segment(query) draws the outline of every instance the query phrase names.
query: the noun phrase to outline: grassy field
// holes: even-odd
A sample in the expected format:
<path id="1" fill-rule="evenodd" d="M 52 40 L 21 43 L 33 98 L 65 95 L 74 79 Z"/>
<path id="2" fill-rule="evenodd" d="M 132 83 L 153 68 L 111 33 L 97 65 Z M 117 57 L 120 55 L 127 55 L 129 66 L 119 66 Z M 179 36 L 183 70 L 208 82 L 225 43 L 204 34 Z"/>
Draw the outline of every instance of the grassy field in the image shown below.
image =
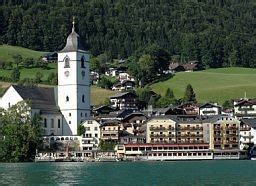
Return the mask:
<path id="1" fill-rule="evenodd" d="M 0 60 L 7 61 L 13 61 L 12 55 L 13 56 L 15 54 L 19 54 L 24 58 L 33 58 L 37 59 L 45 53 L 45 52 L 36 51 L 21 47 L 6 45 L 0 45 Z"/>
<path id="2" fill-rule="evenodd" d="M 226 100 L 244 97 L 245 91 L 248 98 L 256 98 L 256 69 L 233 67 L 229 68 L 211 69 L 202 71 L 194 72 L 182 72 L 178 73 L 172 78 L 166 81 L 157 83 L 151 86 L 154 91 L 163 95 L 168 87 L 172 89 L 174 93 L 177 98 L 183 98 L 186 85 L 190 83 L 193 87 L 195 91 L 199 102 L 206 102 L 208 101 L 217 102 L 221 104 Z"/>
<path id="3" fill-rule="evenodd" d="M 47 65 L 49 66 L 48 67 L 47 69 L 39 68 L 21 68 L 20 71 L 21 74 L 20 79 L 29 78 L 33 78 L 37 72 L 41 72 L 43 75 L 42 81 L 43 79 L 43 81 L 47 80 L 48 75 L 52 72 L 56 72 L 57 74 L 57 64 L 55 63 L 51 63 Z M 0 69 L 0 76 L 5 77 L 10 77 L 11 71 L 13 70 L 6 70 Z"/>
<path id="4" fill-rule="evenodd" d="M 99 105 L 104 104 L 104 101 L 111 96 L 117 93 L 118 92 L 116 92 L 109 90 L 103 89 L 95 86 L 91 86 L 91 104 L 95 105 Z M 11 83 L 4 82 L 0 82 L 0 97 L 1 97 L 4 91 L 9 87 Z M 47 85 L 39 85 L 42 86 L 49 86 Z"/>

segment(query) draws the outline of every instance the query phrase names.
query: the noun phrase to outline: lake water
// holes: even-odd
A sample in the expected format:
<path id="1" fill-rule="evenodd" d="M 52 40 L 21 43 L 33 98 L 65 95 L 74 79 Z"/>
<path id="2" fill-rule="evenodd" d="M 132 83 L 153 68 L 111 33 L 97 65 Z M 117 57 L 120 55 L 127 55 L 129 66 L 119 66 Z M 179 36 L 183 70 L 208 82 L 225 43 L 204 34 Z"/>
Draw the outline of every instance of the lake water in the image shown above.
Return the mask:
<path id="1" fill-rule="evenodd" d="M 30 163 L 0 164 L 0 185 L 6 184 L 11 185 L 72 185 L 76 184 L 81 185 L 152 185 L 256 185 L 256 161 L 248 161 L 250 160 L 238 161 L 229 160 L 215 161 L 181 161 L 159 162 L 115 162 L 111 163 L 106 162 L 88 163 Z"/>

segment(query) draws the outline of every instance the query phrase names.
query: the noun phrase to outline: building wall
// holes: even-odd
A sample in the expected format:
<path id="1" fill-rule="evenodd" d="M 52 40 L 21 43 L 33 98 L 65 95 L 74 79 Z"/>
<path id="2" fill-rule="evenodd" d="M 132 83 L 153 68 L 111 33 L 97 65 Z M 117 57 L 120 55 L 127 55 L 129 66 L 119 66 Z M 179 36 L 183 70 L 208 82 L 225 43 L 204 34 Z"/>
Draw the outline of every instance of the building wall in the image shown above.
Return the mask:
<path id="1" fill-rule="evenodd" d="M 21 101 L 23 101 L 23 99 L 16 91 L 11 85 L 0 100 L 0 107 L 6 109 L 7 109 L 12 106 L 16 104 Z"/>
<path id="2" fill-rule="evenodd" d="M 215 149 L 222 150 L 229 149 L 227 150 L 234 149 L 238 149 L 239 147 L 239 135 L 240 121 L 232 117 L 226 116 L 221 116 L 217 121 L 213 122 L 210 128 L 210 149 Z"/>
<path id="3" fill-rule="evenodd" d="M 85 132 L 82 137 L 82 149 L 85 150 L 94 150 L 98 147 L 100 138 L 100 124 L 95 120 L 90 120 L 88 119 L 84 121 L 82 125 L 85 127 Z"/>
<path id="4" fill-rule="evenodd" d="M 220 114 L 220 108 L 216 107 L 211 107 L 213 108 L 200 108 L 200 115 L 216 115 Z"/>
<path id="5" fill-rule="evenodd" d="M 112 124 L 114 125 L 101 126 L 100 128 L 100 132 L 101 140 L 118 140 L 119 138 L 119 127 L 120 126 L 116 125 Z"/>
<path id="6" fill-rule="evenodd" d="M 63 135 L 63 119 L 62 115 L 58 114 L 59 115 L 51 114 L 47 114 L 41 115 L 42 117 L 42 127 L 43 131 L 42 134 L 45 135 L 56 135 L 60 136 Z"/>
<path id="7" fill-rule="evenodd" d="M 146 131 L 146 143 L 173 143 L 176 141 L 175 138 L 176 137 L 175 130 L 175 121 L 171 120 L 172 119 L 160 118 L 154 118 L 156 119 L 152 119 L 147 122 Z"/>
<path id="8" fill-rule="evenodd" d="M 86 52 L 68 52 L 64 53 L 58 53 L 58 104 L 62 113 L 64 117 L 64 135 L 77 135 L 77 127 L 82 121 L 90 116 L 90 83 L 89 74 L 90 76 L 89 69 L 89 54 Z M 70 61 L 70 68 L 65 68 L 65 62 L 63 61 L 68 57 Z M 85 68 L 81 68 L 81 59 L 83 55 L 85 63 L 84 61 Z"/>

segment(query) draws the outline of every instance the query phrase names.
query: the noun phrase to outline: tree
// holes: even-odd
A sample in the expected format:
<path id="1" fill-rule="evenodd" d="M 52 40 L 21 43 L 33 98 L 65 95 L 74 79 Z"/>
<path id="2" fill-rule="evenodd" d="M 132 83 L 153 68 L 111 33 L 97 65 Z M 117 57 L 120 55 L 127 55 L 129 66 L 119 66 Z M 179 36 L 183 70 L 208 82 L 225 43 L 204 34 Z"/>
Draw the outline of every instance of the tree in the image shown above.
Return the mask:
<path id="1" fill-rule="evenodd" d="M 40 142 L 41 126 L 41 122 L 42 118 L 36 114 L 31 117 L 30 102 L 22 101 L 11 107 L 7 110 L 1 110 L 0 119 L 0 161 L 5 162 L 15 162 L 32 161 L 35 155 L 36 150 L 39 146 Z"/>
<path id="2" fill-rule="evenodd" d="M 27 58 L 23 60 L 23 67 L 27 68 L 33 65 L 34 61 L 34 59 L 32 58 Z"/>
<path id="3" fill-rule="evenodd" d="M 174 95 L 173 91 L 169 88 L 167 88 L 165 95 L 165 97 L 170 98 L 175 98 Z"/>
<path id="4" fill-rule="evenodd" d="M 48 83 L 52 84 L 53 85 L 57 85 L 58 82 L 58 78 L 57 73 L 51 72 L 53 73 L 50 73 L 47 79 Z"/>
<path id="5" fill-rule="evenodd" d="M 22 60 L 22 56 L 18 54 L 16 54 L 12 56 L 14 64 L 16 64 L 17 69 L 21 63 L 22 65 L 23 58 Z"/>
<path id="6" fill-rule="evenodd" d="M 42 82 L 43 74 L 41 72 L 37 72 L 35 76 L 35 83 L 41 83 Z"/>
<path id="7" fill-rule="evenodd" d="M 185 93 L 183 100 L 183 102 L 187 103 L 185 102 L 191 102 L 196 103 L 197 102 L 196 99 L 196 94 L 195 94 L 191 84 L 188 84 L 186 88 Z"/>
<path id="8" fill-rule="evenodd" d="M 81 124 L 80 124 L 77 129 L 77 132 L 79 136 L 83 136 L 81 135 L 85 134 L 85 130 L 86 132 L 85 127 Z"/>
<path id="9" fill-rule="evenodd" d="M 18 82 L 20 79 L 20 73 L 19 68 L 16 68 L 12 70 L 11 75 L 11 80 L 14 82 Z"/>

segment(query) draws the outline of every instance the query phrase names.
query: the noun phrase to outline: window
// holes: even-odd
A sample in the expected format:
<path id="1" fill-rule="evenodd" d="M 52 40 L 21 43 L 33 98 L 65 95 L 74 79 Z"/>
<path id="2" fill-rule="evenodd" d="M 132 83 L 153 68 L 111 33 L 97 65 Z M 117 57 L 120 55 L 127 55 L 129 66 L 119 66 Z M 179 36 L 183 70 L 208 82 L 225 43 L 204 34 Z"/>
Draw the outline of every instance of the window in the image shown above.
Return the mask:
<path id="1" fill-rule="evenodd" d="M 10 101 L 8 104 L 9 109 L 11 106 Z"/>
<path id="2" fill-rule="evenodd" d="M 47 128 L 47 119 L 45 117 L 44 122 L 44 127 Z"/>
<path id="3" fill-rule="evenodd" d="M 68 57 L 67 56 L 64 60 L 64 68 L 70 68 L 70 61 Z"/>
<path id="4" fill-rule="evenodd" d="M 83 117 L 83 113 L 81 113 L 80 116 Z"/>
<path id="5" fill-rule="evenodd" d="M 84 56 L 82 56 L 81 61 L 81 68 L 85 68 L 85 63 Z"/>
<path id="6" fill-rule="evenodd" d="M 98 134 L 95 134 L 96 139 L 98 136 Z"/>
<path id="7" fill-rule="evenodd" d="M 83 104 L 85 101 L 85 97 L 86 96 L 82 95 L 82 100 Z"/>
<path id="8" fill-rule="evenodd" d="M 69 113 L 70 118 L 71 117 L 71 113 Z"/>
<path id="9" fill-rule="evenodd" d="M 70 101 L 69 100 L 69 97 L 67 95 L 66 97 L 66 102 Z"/>
<path id="10" fill-rule="evenodd" d="M 60 128 L 61 122 L 59 118 L 58 121 L 58 128 Z"/>
<path id="11" fill-rule="evenodd" d="M 93 130 L 98 131 L 98 128 L 96 127 L 93 128 L 95 129 Z"/>
<path id="12" fill-rule="evenodd" d="M 51 119 L 51 128 L 54 128 L 54 119 Z"/>
<path id="13" fill-rule="evenodd" d="M 71 124 L 71 121 L 69 121 L 69 124 Z"/>

